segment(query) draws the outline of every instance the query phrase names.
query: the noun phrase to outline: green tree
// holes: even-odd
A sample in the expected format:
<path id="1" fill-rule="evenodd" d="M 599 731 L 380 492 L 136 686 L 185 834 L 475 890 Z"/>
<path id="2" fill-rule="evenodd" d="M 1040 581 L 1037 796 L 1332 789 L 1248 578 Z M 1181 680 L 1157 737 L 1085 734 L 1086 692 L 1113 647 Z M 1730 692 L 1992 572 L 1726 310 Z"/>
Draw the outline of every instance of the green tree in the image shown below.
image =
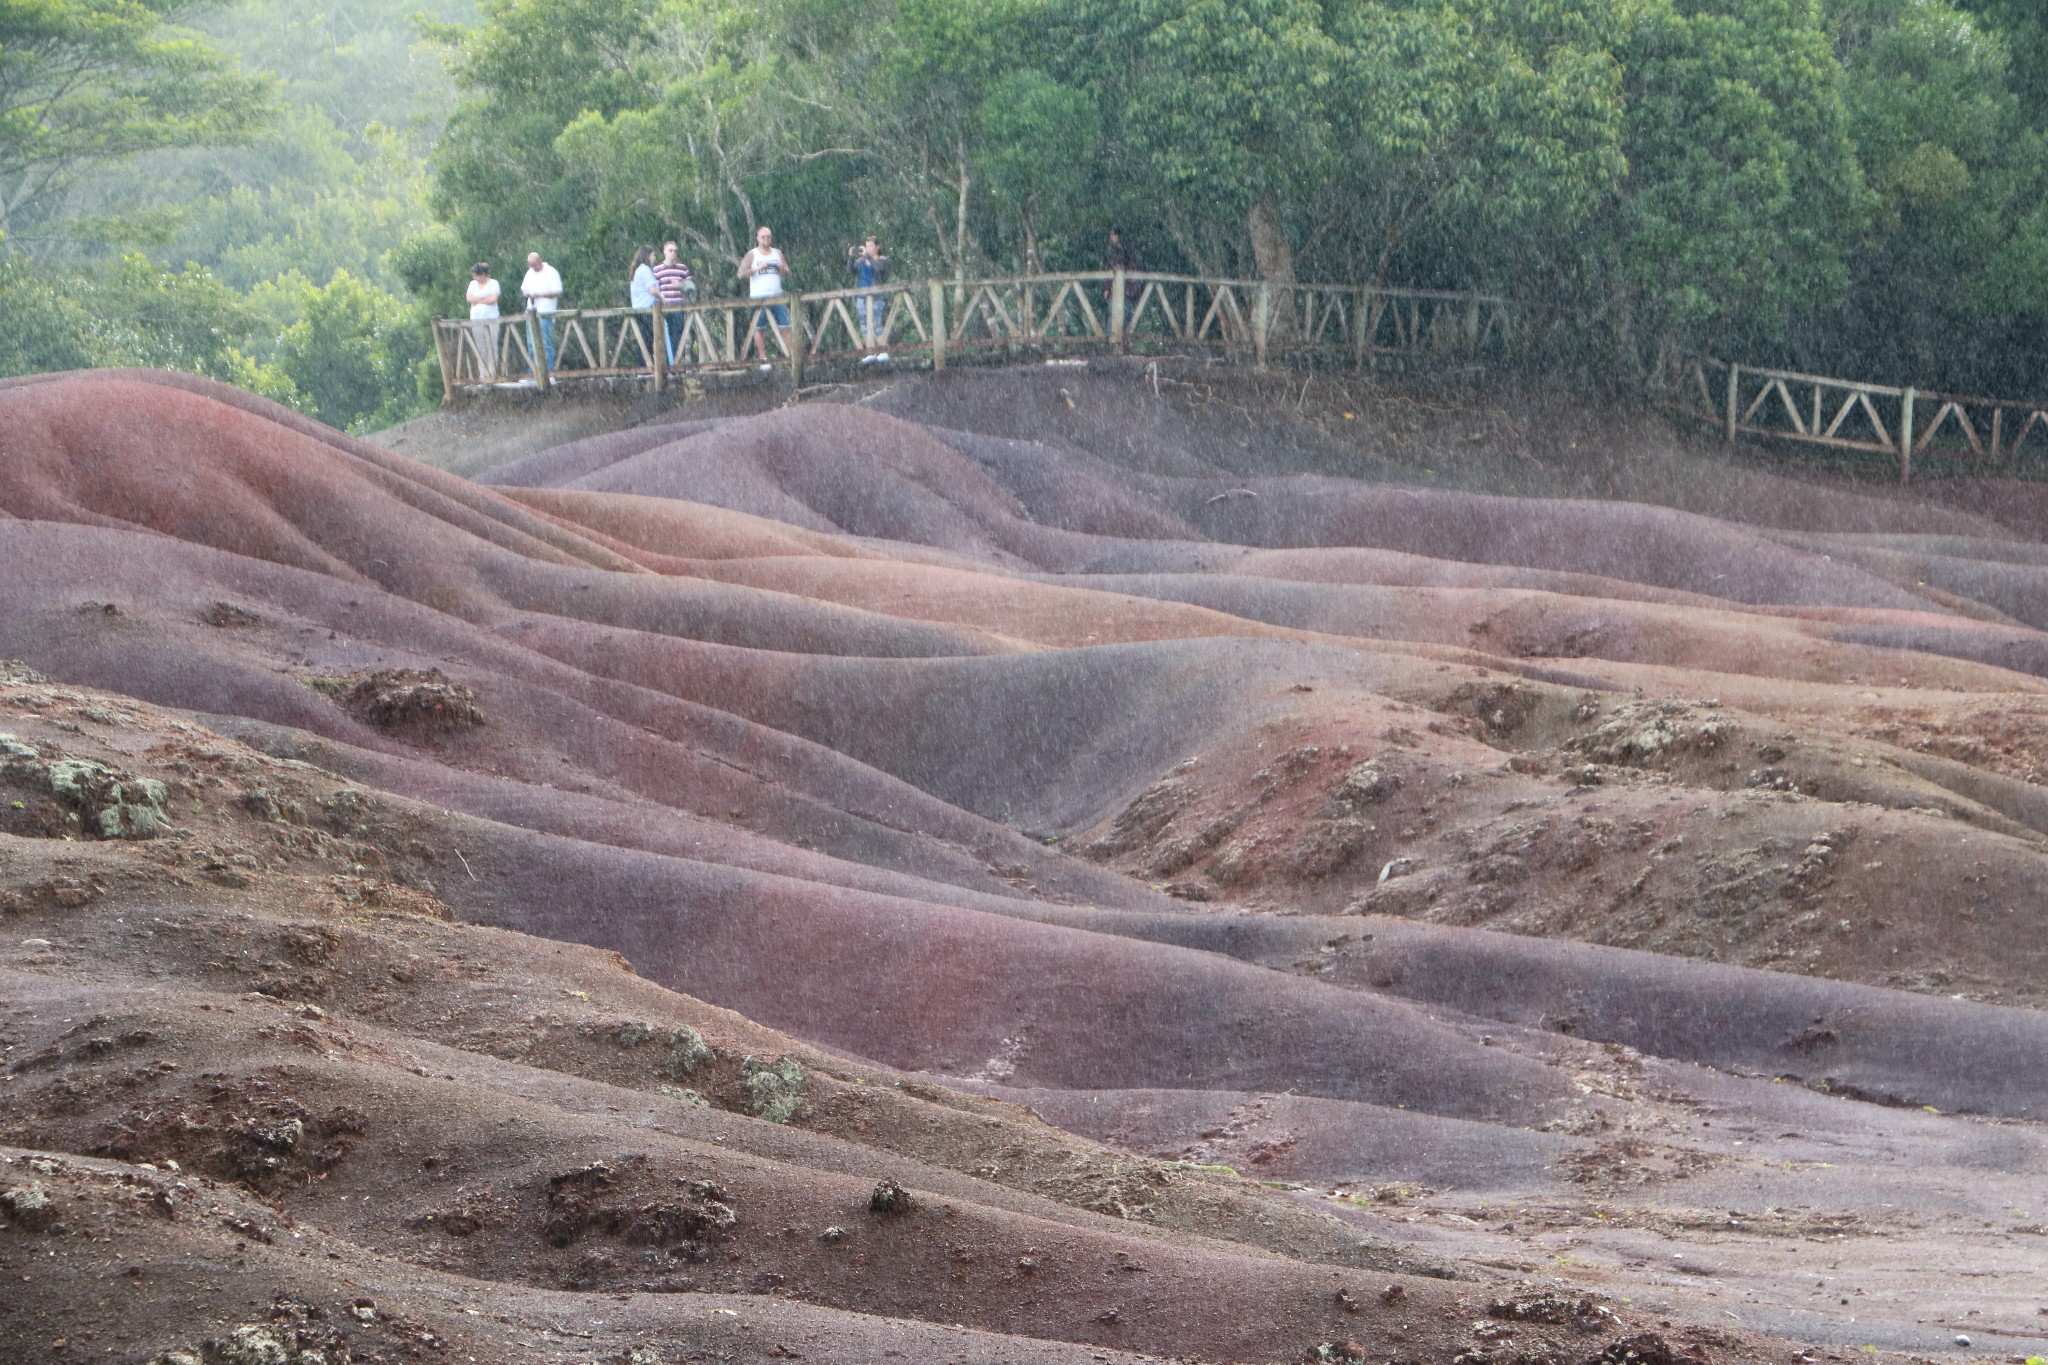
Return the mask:
<path id="1" fill-rule="evenodd" d="M 869 148 L 860 132 L 867 109 L 847 94 L 838 74 L 871 59 L 876 27 L 865 0 L 767 0 L 744 6 L 729 0 L 561 0 L 488 0 L 478 27 L 448 36 L 465 93 L 435 154 L 436 202 L 471 258 L 513 259 L 540 248 L 563 270 L 571 301 L 622 302 L 630 248 L 674 235 L 695 248 L 708 286 L 725 284 L 758 223 L 781 224 L 798 280 L 823 279 L 818 260 L 804 260 L 804 240 L 843 239 L 859 218 L 860 195 L 851 183 Z"/>
<path id="2" fill-rule="evenodd" d="M 1570 232 L 1621 178 L 1622 78 L 1611 48 L 1624 39 L 1629 6 L 1621 0 L 1534 0 L 1510 5 L 1494 0 L 1136 0 L 1084 0 L 1051 25 L 1063 75 L 1088 92 L 1104 112 L 1110 177 L 1129 187 L 1134 201 L 1152 205 L 1184 256 L 1204 274 L 1255 272 L 1263 279 L 1294 279 L 1298 258 L 1340 278 L 1385 278 L 1394 262 L 1431 241 L 1442 274 L 1446 250 L 1459 254 L 1458 274 L 1486 268 L 1490 241 L 1531 232 L 1552 237 Z"/>
<path id="3" fill-rule="evenodd" d="M 594 216 L 619 242 L 678 234 L 705 254 L 730 262 L 745 252 L 762 217 L 758 199 L 772 183 L 818 157 L 852 154 L 852 147 L 830 145 L 832 90 L 822 61 L 800 49 L 795 6 L 774 12 L 689 0 L 662 5 L 651 21 L 648 44 L 633 60 L 652 99 L 608 117 L 594 109 L 581 112 L 558 136 L 554 149 L 565 165 L 580 170 L 591 190 Z"/>
<path id="4" fill-rule="evenodd" d="M 2001 34 L 2007 41 L 2012 58 L 2011 86 L 2035 128 L 2048 128 L 2048 12 L 2035 0 L 1961 0 L 1958 7 L 1975 15 L 1985 29 Z"/>
<path id="5" fill-rule="evenodd" d="M 0 316 L 8 321 L 0 330 L 0 376 L 83 369 L 101 363 L 102 350 L 97 343 L 97 320 L 68 279 L 38 267 L 19 254 L 0 252 Z"/>
<path id="6" fill-rule="evenodd" d="M 1812 311 L 1794 334 L 1800 363 L 1857 368 L 1859 375 L 1938 387 L 2032 383 L 2027 365 L 2012 366 L 2017 328 L 2048 313 L 2048 233 L 2041 204 L 2048 187 L 2048 148 L 2013 89 L 2006 41 L 1945 0 L 1828 0 L 1850 131 L 1875 199 L 1870 229 L 1851 259 L 1852 286 L 1842 308 Z"/>
<path id="7" fill-rule="evenodd" d="M 463 255 L 509 261 L 541 246 L 563 272 L 571 301 L 597 291 L 599 262 L 617 250 L 597 222 L 597 187 L 592 168 L 567 161 L 556 144 L 564 129 L 587 113 L 607 121 L 628 110 L 651 108 L 658 97 L 645 66 L 659 0 L 485 0 L 477 26 L 433 30 L 449 51 L 455 81 L 463 93 L 433 154 L 435 210 L 463 245 Z"/>
<path id="8" fill-rule="evenodd" d="M 1332 89 L 1333 115 L 1354 132 L 1337 149 L 1328 193 L 1311 196 L 1311 243 L 1321 241 L 1324 272 L 1385 283 L 1398 261 L 1411 279 L 1508 284 L 1524 270 L 1526 249 L 1504 250 L 1504 244 L 1554 244 L 1577 233 L 1596 208 L 1625 184 L 1623 70 L 1615 51 L 1628 40 L 1634 6 L 1602 0 L 1537 0 L 1512 6 L 1493 0 L 1451 0 L 1438 4 L 1382 3 L 1332 7 L 1331 33 L 1343 54 Z"/>
<path id="9" fill-rule="evenodd" d="M 1036 0 L 900 0 L 876 55 L 870 97 L 863 106 L 865 143 L 879 189 L 901 202 L 956 279 L 986 256 L 976 226 L 975 201 L 980 191 L 981 113 L 993 86 L 1018 63 L 1024 23 L 1037 15 Z"/>
<path id="10" fill-rule="evenodd" d="M 1585 239 L 1593 255 L 1553 257 L 1570 306 L 1585 315 L 1606 314 L 1623 335 L 1680 327 L 1695 337 L 1742 346 L 1779 336 L 1796 313 L 1841 299 L 1849 278 L 1845 258 L 1868 217 L 1869 196 L 1850 135 L 1839 66 L 1816 0 L 1651 0 L 1641 10 L 1619 55 L 1627 94 L 1627 181 Z"/>
<path id="11" fill-rule="evenodd" d="M 173 0 L 0 0 L 0 233 L 17 235 L 45 224 L 62 210 L 65 196 L 84 169 L 149 150 L 240 140 L 259 128 L 270 110 L 270 82 L 241 73 L 236 62 L 168 24 L 184 7 Z"/>
<path id="12" fill-rule="evenodd" d="M 308 288 L 298 319 L 276 340 L 274 366 L 288 381 L 303 411 L 332 426 L 361 432 L 389 425 L 411 414 L 416 400 L 415 373 L 428 351 L 424 318 L 404 301 L 342 271 L 323 288 Z"/>
<path id="13" fill-rule="evenodd" d="M 0 256 L 0 310 L 9 320 L 6 342 L 0 344 L 0 371 L 15 373 L 107 366 L 139 366 L 178 369 L 230 380 L 237 373 L 237 351 L 262 327 L 262 318 L 237 294 L 199 266 L 173 272 L 137 253 L 90 269 L 57 269 L 34 265 L 19 256 Z"/>
<path id="14" fill-rule="evenodd" d="M 1056 232 L 1080 225 L 1099 150 L 1102 120 L 1093 100 L 1084 92 L 1062 85 L 1036 69 L 1024 68 L 1000 77 L 975 112 L 982 141 L 973 159 L 994 201 L 1014 215 L 1022 240 L 1020 263 L 1028 269 L 1041 269 L 1040 234 L 1048 228 Z"/>
<path id="15" fill-rule="evenodd" d="M 1292 278 L 1292 248 L 1283 218 L 1288 202 L 1329 167 L 1338 128 L 1329 97 L 1343 53 L 1324 28 L 1321 7 L 1312 0 L 1083 0 L 1053 23 L 1072 80 L 1094 96 L 1107 117 L 1112 175 L 1158 205 L 1163 224 L 1189 260 L 1206 275 L 1232 270 L 1246 246 L 1266 278 Z"/>

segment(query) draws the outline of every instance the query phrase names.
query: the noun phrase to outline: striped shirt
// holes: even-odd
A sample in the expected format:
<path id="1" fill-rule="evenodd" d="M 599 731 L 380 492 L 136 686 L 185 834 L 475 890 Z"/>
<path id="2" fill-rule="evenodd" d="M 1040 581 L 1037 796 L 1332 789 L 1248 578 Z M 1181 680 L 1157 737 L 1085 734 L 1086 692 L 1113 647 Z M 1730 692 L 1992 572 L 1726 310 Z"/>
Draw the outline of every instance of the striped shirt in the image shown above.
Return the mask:
<path id="1" fill-rule="evenodd" d="M 656 264 L 653 268 L 657 291 L 664 307 L 681 307 L 686 301 L 686 285 L 692 280 L 691 271 L 687 265 L 678 262 Z"/>

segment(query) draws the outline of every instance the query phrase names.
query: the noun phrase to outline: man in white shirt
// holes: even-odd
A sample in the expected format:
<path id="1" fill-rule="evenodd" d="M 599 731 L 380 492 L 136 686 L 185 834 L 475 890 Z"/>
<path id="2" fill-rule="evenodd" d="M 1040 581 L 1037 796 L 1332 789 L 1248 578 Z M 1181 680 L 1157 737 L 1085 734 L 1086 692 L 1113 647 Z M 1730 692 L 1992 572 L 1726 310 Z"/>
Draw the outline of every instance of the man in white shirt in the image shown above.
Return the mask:
<path id="1" fill-rule="evenodd" d="M 786 355 L 790 350 L 789 309 L 786 303 L 770 301 L 780 299 L 789 269 L 783 253 L 773 245 L 773 233 L 767 226 L 761 226 L 756 233 L 756 246 L 741 258 L 738 275 L 749 282 L 749 298 L 756 302 L 753 323 L 752 345 L 764 362 L 769 360 L 764 325 L 771 316 Z"/>
<path id="2" fill-rule="evenodd" d="M 557 309 L 564 290 L 560 273 L 536 251 L 528 256 L 529 268 L 522 282 L 521 291 L 525 297 L 529 312 L 538 317 L 541 342 L 545 352 L 547 368 L 551 371 L 555 368 L 556 358 L 553 314 Z"/>

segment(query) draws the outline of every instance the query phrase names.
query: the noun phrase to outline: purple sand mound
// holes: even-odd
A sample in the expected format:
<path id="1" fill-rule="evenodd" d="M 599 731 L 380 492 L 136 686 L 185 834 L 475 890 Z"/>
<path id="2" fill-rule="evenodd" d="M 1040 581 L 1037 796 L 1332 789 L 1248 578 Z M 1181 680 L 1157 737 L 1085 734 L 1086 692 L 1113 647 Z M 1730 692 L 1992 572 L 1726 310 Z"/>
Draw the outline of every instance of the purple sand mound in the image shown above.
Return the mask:
<path id="1" fill-rule="evenodd" d="M 787 1330 L 887 1312 L 1020 1335 L 1022 1358 L 1065 1358 L 1077 1344 L 1261 1361 L 1414 1330 L 1418 1359 L 1450 1361 L 1474 1346 L 1467 1292 L 1359 1280 L 1356 1266 L 1451 1264 L 1512 1299 L 1501 1266 L 1580 1272 L 1542 1227 L 1575 1227 L 1609 1283 L 1710 1318 L 1709 1286 L 1791 1284 L 1797 1239 L 1909 1204 L 1930 1222 L 1889 1231 L 1949 1267 L 1968 1228 L 2048 1191 L 2046 949 L 2048 638 L 2032 628 L 2039 545 L 1939 507 L 1916 539 L 1889 498 L 1799 535 L 1647 503 L 1453 493 L 1280 468 L 1337 456 L 1309 445 L 1270 458 L 1133 387 L 1117 412 L 1099 377 L 905 379 L 869 404 L 797 405 L 757 418 L 636 429 L 524 458 L 472 485 L 205 382 L 126 372 L 0 384 L 0 652 L 49 677 L 2 673 L 0 880 L 22 1036 L 97 1087 L 0 1086 L 0 1133 L 69 1152 L 186 1154 L 218 1202 L 255 1190 L 371 1254 L 533 1293 L 816 1294 Z M 631 989 L 697 1012 L 691 1035 L 592 1003 L 591 981 L 477 956 L 335 968 L 391 918 L 377 898 L 416 908 L 399 938 L 504 930 L 621 953 Z M 472 1146 L 445 1195 L 378 1186 L 388 1219 L 292 1177 L 302 1132 L 339 1174 L 446 1163 L 437 1105 Z M 1930 1350 L 1929 1310 L 1897 1278 L 1852 1325 L 1775 1299 L 1742 1326 Z M 1651 1273 L 1647 1239 L 1697 1237 L 1709 1201 L 1788 1240 L 1694 1280 Z M 293 1077 L 295 1110 L 236 1079 L 158 1103 L 124 1095 L 237 1071 L 237 1051 Z M 1139 1153 L 1059 1176 L 1042 1124 Z M 1941 1282 L 2025 1345 L 2032 1319 L 1959 1274 Z M 951 1224 L 902 1222 L 875 1186 L 896 1170 Z M 394 1099 L 390 1133 L 353 1131 L 344 1098 L 372 1090 Z M 612 1249 L 558 1256 L 514 1237 L 526 1220 Z M 722 1196 L 738 1202 L 748 1263 L 707 1230 Z M 1084 1261 L 1123 1296 L 1033 1287 Z M 45 1174 L 78 1209 L 97 1208 L 93 1167 Z M 146 1019 L 66 1041 L 75 1012 Z M 186 964 L 172 930 L 203 918 L 213 939 Z M 273 930 L 254 896 L 307 907 Z M 416 1037 L 398 1004 L 428 977 Z M 103 1074 L 124 1047 L 164 1065 Z M 1548 1208 L 1494 1224 L 1499 1199 Z"/>

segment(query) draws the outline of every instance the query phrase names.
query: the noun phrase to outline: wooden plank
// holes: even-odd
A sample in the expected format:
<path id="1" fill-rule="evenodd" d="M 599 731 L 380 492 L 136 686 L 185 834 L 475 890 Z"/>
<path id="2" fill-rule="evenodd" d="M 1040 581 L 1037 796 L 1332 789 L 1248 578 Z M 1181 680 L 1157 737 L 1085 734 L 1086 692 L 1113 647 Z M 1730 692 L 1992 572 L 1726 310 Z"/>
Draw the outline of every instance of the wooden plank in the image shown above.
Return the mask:
<path id="1" fill-rule="evenodd" d="M 994 286 L 985 284 L 978 289 L 975 309 L 987 320 L 992 340 L 1018 340 L 1019 329 L 1013 316 Z"/>
<path id="2" fill-rule="evenodd" d="M 1166 301 L 1166 296 L 1161 285 L 1155 281 L 1147 280 L 1140 285 L 1140 294 L 1128 324 L 1129 330 L 1135 333 L 1141 325 L 1148 305 L 1159 315 L 1162 333 L 1169 338 L 1175 338 L 1178 330 L 1178 318 Z"/>
<path id="3" fill-rule="evenodd" d="M 1914 447 L 1915 390 L 1909 387 L 1905 390 L 1902 402 L 1900 426 L 1899 452 L 1901 463 L 1900 480 L 1902 484 L 1909 481 Z"/>
<path id="4" fill-rule="evenodd" d="M 1774 396 L 1780 397 L 1784 408 L 1791 416 L 1796 428 L 1803 433 L 1804 429 L 1800 427 L 1798 414 L 1793 409 L 1789 394 L 1785 389 L 1782 380 L 1767 379 L 1743 414 L 1743 422 L 1749 422 L 1755 418 L 1768 400 Z"/>
<path id="5" fill-rule="evenodd" d="M 897 318 L 907 317 L 914 328 L 919 341 L 930 345 L 932 338 L 924 319 L 917 311 L 915 296 L 907 289 L 891 295 L 890 305 L 884 312 L 881 340 L 886 347 L 893 335 Z"/>
<path id="6" fill-rule="evenodd" d="M 1796 383 L 1819 383 L 1833 388 L 1852 389 L 1881 397 L 1902 397 L 1905 390 L 1898 388 L 1799 372 L 1746 366 L 1744 370 L 1755 376 L 1781 379 Z"/>
<path id="7" fill-rule="evenodd" d="M 848 305 L 849 301 L 841 296 L 825 300 L 817 329 L 814 333 L 811 348 L 812 354 L 823 354 L 835 320 L 842 327 L 848 338 L 848 350 L 855 352 L 866 348 L 858 324 Z"/>
<path id="8" fill-rule="evenodd" d="M 1125 310 L 1126 271 L 1118 266 L 1113 272 L 1109 305 L 1110 327 L 1110 343 L 1112 351 L 1118 355 L 1124 352 L 1126 323 Z"/>
<path id="9" fill-rule="evenodd" d="M 789 341 L 786 348 L 793 390 L 800 390 L 803 382 L 804 359 L 808 327 L 807 312 L 799 297 L 790 300 L 789 317 Z"/>
<path id="10" fill-rule="evenodd" d="M 2038 408 L 2029 410 L 2019 432 L 2008 447 L 2009 458 L 2017 458 L 2020 448 L 2027 438 L 2035 429 L 2048 426 L 2048 412 Z"/>
<path id="11" fill-rule="evenodd" d="M 1226 341 L 1223 332 L 1230 319 L 1224 310 L 1225 291 L 1220 288 L 1212 288 L 1209 306 L 1205 311 L 1199 328 L 1194 338 L 1198 343 L 1213 337 L 1209 344 L 1220 345 Z"/>
<path id="12" fill-rule="evenodd" d="M 1961 404 L 1955 400 L 1942 403 L 1933 420 L 1918 437 L 1914 446 L 1915 453 L 1924 452 L 1944 424 L 1953 421 L 1974 453 L 1979 456 L 1985 454 L 1983 444 Z"/>
<path id="13" fill-rule="evenodd" d="M 455 363 L 444 319 L 435 318 L 429 323 L 430 338 L 435 348 L 443 380 L 443 400 L 444 406 L 452 402 L 455 394 Z"/>
<path id="14" fill-rule="evenodd" d="M 658 296 L 654 303 L 651 315 L 654 340 L 654 354 L 650 361 L 650 372 L 654 391 L 658 394 L 664 392 L 667 386 L 669 363 L 665 314 Z"/>
<path id="15" fill-rule="evenodd" d="M 1853 394 L 1854 398 L 1868 418 L 1877 435 L 1878 440 L 1888 447 L 1892 444 L 1890 436 L 1868 392 L 1857 390 Z"/>
<path id="16" fill-rule="evenodd" d="M 1063 294 L 1077 305 L 1085 322 L 1087 337 L 1098 338 L 1106 336 L 1106 328 L 1102 318 L 1095 312 L 1088 290 L 1081 282 L 1073 281 L 1063 286 Z"/>
<path id="17" fill-rule="evenodd" d="M 1256 368 L 1263 370 L 1268 367 L 1268 351 L 1271 310 L 1270 286 L 1262 280 L 1258 285 L 1254 300 L 1253 335 L 1254 352 Z"/>
<path id="18" fill-rule="evenodd" d="M 1898 448 L 1896 441 L 1832 437 L 1817 435 L 1802 435 L 1780 428 L 1751 425 L 1744 425 L 1738 428 L 1740 433 L 1771 440 L 1781 440 L 1897 456 Z"/>
<path id="19" fill-rule="evenodd" d="M 1783 406 L 1793 424 L 1796 431 L 1803 435 L 1809 433 L 1800 415 L 1783 380 L 1775 380 L 1772 385 L 1780 398 Z"/>

